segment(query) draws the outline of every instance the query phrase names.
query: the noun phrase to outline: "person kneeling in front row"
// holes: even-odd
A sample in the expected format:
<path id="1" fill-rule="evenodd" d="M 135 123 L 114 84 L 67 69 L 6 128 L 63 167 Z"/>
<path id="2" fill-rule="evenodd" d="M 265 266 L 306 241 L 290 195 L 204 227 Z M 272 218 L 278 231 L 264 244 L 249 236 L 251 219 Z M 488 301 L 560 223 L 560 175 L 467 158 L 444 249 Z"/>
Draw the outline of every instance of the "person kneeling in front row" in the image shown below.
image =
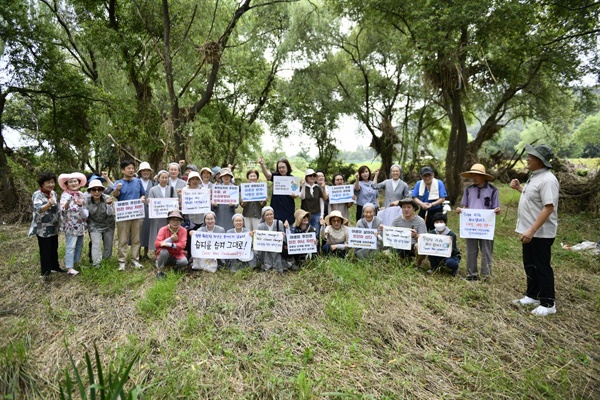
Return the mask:
<path id="1" fill-rule="evenodd" d="M 432 273 L 445 265 L 446 267 L 450 269 L 452 276 L 457 276 L 461 255 L 457 247 L 457 235 L 447 227 L 447 216 L 442 213 L 438 213 L 433 216 L 434 225 L 434 229 L 428 232 L 431 234 L 444 235 L 452 237 L 452 249 L 451 256 L 446 258 L 434 256 L 428 256 L 431 268 L 427 273 Z"/>
<path id="2" fill-rule="evenodd" d="M 183 218 L 179 210 L 174 210 L 168 213 L 167 220 L 168 224 L 160 229 L 155 242 L 156 254 L 156 266 L 158 269 L 157 278 L 164 279 L 163 267 L 167 265 L 174 265 L 177 267 L 183 267 L 187 266 L 188 261 L 185 255 L 185 251 L 187 240 L 187 232 L 181 225 Z"/>

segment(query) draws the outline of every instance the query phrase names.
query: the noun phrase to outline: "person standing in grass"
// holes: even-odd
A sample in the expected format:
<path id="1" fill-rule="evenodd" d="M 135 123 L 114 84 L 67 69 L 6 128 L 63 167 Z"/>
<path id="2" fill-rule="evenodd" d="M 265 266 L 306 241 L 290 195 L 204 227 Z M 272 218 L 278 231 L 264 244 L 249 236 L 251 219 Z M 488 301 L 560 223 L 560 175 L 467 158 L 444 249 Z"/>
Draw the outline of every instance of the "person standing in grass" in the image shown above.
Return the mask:
<path id="1" fill-rule="evenodd" d="M 84 195 L 79 189 L 86 185 L 87 180 L 84 174 L 77 172 L 69 174 L 61 174 L 58 178 L 58 184 L 63 190 L 60 200 L 61 224 L 61 229 L 65 234 L 66 241 L 65 260 L 65 265 L 67 273 L 74 276 L 79 273 L 73 267 L 81 261 L 84 238 L 87 227 L 88 210 L 84 206 Z"/>
<path id="2" fill-rule="evenodd" d="M 340 211 L 343 217 L 349 220 L 350 217 L 349 212 L 349 207 L 352 207 L 354 204 L 353 200 L 352 202 L 333 204 L 329 203 L 328 214 L 336 210 Z M 337 173 L 333 175 L 333 186 L 340 186 L 345 185 L 344 177 L 341 173 Z M 353 199 L 357 198 L 353 195 Z"/>
<path id="3" fill-rule="evenodd" d="M 148 259 L 148 250 L 154 238 L 151 236 L 150 231 L 151 221 L 149 217 L 149 207 L 147 201 L 144 205 L 145 215 L 142 224 L 140 235 L 141 259 Z M 151 178 L 152 173 L 153 171 L 148 162 L 141 162 L 137 172 L 138 177 L 146 193 L 156 184 Z"/>
<path id="4" fill-rule="evenodd" d="M 461 255 L 457 245 L 457 235 L 447 227 L 447 218 L 446 214 L 441 213 L 437 213 L 431 217 L 434 223 L 434 228 L 428 233 L 433 234 L 450 236 L 452 239 L 452 251 L 450 257 L 446 257 L 428 256 L 431 268 L 426 272 L 432 273 L 444 266 L 450 269 L 452 276 L 457 276 L 458 272 Z"/>
<path id="5" fill-rule="evenodd" d="M 373 188 L 372 186 L 374 182 L 371 179 L 371 171 L 367 165 L 362 165 L 358 170 L 355 176 L 354 190 L 356 197 L 356 203 L 357 207 L 356 214 L 356 221 L 359 221 L 363 216 L 363 206 L 368 203 L 375 206 L 375 215 L 377 211 L 377 198 L 379 193 L 378 190 Z"/>
<path id="6" fill-rule="evenodd" d="M 183 218 L 179 210 L 174 210 L 169 212 L 167 219 L 167 225 L 161 228 L 158 233 L 155 240 L 154 246 L 156 250 L 156 266 L 158 270 L 157 275 L 157 279 L 163 279 L 164 275 L 163 268 L 167 265 L 174 265 L 181 268 L 187 266 L 188 262 L 185 253 L 187 238 L 187 231 L 181 225 Z"/>
<path id="7" fill-rule="evenodd" d="M 260 222 L 260 218 L 262 209 L 266 204 L 266 200 L 264 201 L 252 201 L 246 202 L 242 201 L 240 205 L 243 209 L 242 215 L 243 213 L 245 227 L 251 231 L 255 230 Z M 259 178 L 259 173 L 256 169 L 251 169 L 246 173 L 246 177 L 250 183 L 257 183 Z"/>
<path id="8" fill-rule="evenodd" d="M 478 209 L 493 210 L 497 214 L 501 211 L 499 200 L 499 190 L 489 182 L 495 179 L 493 176 L 486 173 L 485 167 L 481 164 L 474 164 L 469 171 L 461 173 L 461 176 L 472 180 L 473 184 L 467 187 L 464 191 L 461 203 L 461 207 L 456 208 L 456 212 L 460 214 L 463 209 Z M 479 273 L 477 264 L 479 252 L 481 250 L 481 274 L 484 281 L 489 280 L 492 276 L 492 257 L 494 241 L 490 240 L 471 238 L 466 239 L 467 257 L 467 281 L 479 280 Z"/>
<path id="9" fill-rule="evenodd" d="M 272 195 L 270 205 L 273 209 L 275 220 L 286 221 L 290 224 L 294 223 L 295 202 L 295 198 L 299 196 L 295 194 L 289 195 Z M 268 181 L 273 181 L 273 176 L 292 176 L 292 169 L 290 163 L 285 157 L 278 160 L 276 165 L 277 171 L 272 172 L 268 171 L 262 156 L 261 156 L 258 161 L 261 167 L 263 174 Z"/>
<path id="10" fill-rule="evenodd" d="M 434 229 L 434 221 L 430 218 L 434 215 L 442 211 L 442 205 L 445 200 L 447 193 L 444 184 L 441 180 L 436 179 L 433 169 L 428 166 L 424 166 L 420 172 L 421 180 L 418 181 L 411 193 L 413 198 L 420 208 L 419 216 L 425 220 L 428 232 Z"/>
<path id="11" fill-rule="evenodd" d="M 219 204 L 212 202 L 212 209 L 215 213 L 216 217 L 216 223 L 220 226 L 226 231 L 233 228 L 233 217 L 236 213 L 236 210 L 239 204 L 238 203 L 224 204 Z M 228 185 L 235 186 L 232 181 L 234 177 L 232 172 L 230 168 L 222 168 L 220 172 L 220 176 L 222 181 L 221 185 L 230 186 Z"/>
<path id="12" fill-rule="evenodd" d="M 556 237 L 558 220 L 557 215 L 559 192 L 559 182 L 555 176 L 550 170 L 552 166 L 551 161 L 554 156 L 552 149 L 544 144 L 533 146 L 526 144 L 527 155 L 526 159 L 527 167 L 531 173 L 530 177 L 523 187 L 516 178 L 511 181 L 510 186 L 521 193 L 518 209 L 518 219 L 515 231 L 520 234 L 519 239 L 522 243 L 523 263 L 527 280 L 526 294 L 523 298 L 512 301 L 518 305 L 538 305 L 532 312 L 534 315 L 543 316 L 556 313 L 554 276 L 551 264 L 551 247 Z"/>
<path id="13" fill-rule="evenodd" d="M 377 183 L 379 173 L 379 169 L 374 172 L 372 187 L 377 190 L 384 189 L 384 201 L 383 208 L 399 205 L 401 200 L 409 196 L 410 194 L 408 186 L 401 178 L 401 168 L 398 164 L 391 165 L 390 171 L 391 179 L 387 179 L 380 183 Z"/>
<path id="14" fill-rule="evenodd" d="M 96 179 L 90 182 L 88 186 L 88 192 L 90 195 L 85 197 L 84 204 L 89 213 L 88 220 L 88 227 L 91 245 L 92 261 L 94 267 L 100 267 L 101 260 L 112 257 L 112 253 L 115 225 L 115 219 L 113 207 L 113 198 L 103 193 L 105 189 L 100 180 Z"/>
<path id="15" fill-rule="evenodd" d="M 322 189 L 316 182 L 317 175 L 313 169 L 310 168 L 305 171 L 305 176 L 301 183 L 301 190 L 300 194 L 301 204 L 301 209 L 309 212 L 311 216 L 310 219 L 310 225 L 314 228 L 316 232 L 320 232 L 320 220 L 325 211 L 320 207 L 324 204 L 319 200 L 327 200 L 327 188 Z"/>

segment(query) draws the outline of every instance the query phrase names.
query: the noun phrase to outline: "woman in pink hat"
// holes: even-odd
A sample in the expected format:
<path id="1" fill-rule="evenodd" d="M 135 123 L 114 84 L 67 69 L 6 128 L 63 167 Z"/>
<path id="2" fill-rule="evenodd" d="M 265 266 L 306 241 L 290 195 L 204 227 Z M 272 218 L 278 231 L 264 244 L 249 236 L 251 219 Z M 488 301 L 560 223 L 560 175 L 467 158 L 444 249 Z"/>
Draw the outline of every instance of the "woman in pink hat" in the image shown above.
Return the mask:
<path id="1" fill-rule="evenodd" d="M 84 206 L 84 195 L 79 189 L 86 184 L 87 180 L 84 174 L 77 172 L 69 174 L 61 174 L 58 178 L 58 184 L 63 190 L 60 200 L 61 226 L 61 231 L 65 232 L 66 241 L 65 264 L 68 274 L 77 276 L 78 272 L 74 268 L 74 264 L 79 263 L 81 259 L 84 237 L 87 227 L 88 210 Z"/>

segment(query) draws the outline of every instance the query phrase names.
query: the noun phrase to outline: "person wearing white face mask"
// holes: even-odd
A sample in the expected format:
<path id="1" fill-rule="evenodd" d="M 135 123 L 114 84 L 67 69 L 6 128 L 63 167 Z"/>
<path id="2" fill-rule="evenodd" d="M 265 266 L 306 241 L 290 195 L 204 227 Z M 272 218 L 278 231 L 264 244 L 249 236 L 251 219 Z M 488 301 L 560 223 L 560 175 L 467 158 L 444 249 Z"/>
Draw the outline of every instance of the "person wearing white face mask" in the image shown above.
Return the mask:
<path id="1" fill-rule="evenodd" d="M 432 218 L 434 222 L 434 229 L 428 232 L 431 234 L 444 235 L 452 237 L 452 249 L 451 256 L 447 258 L 432 256 L 428 256 L 431 268 L 427 273 L 432 273 L 444 266 L 450 269 L 452 276 L 457 276 L 461 257 L 460 251 L 457 247 L 457 235 L 447 227 L 447 216 L 441 213 L 437 213 Z"/>

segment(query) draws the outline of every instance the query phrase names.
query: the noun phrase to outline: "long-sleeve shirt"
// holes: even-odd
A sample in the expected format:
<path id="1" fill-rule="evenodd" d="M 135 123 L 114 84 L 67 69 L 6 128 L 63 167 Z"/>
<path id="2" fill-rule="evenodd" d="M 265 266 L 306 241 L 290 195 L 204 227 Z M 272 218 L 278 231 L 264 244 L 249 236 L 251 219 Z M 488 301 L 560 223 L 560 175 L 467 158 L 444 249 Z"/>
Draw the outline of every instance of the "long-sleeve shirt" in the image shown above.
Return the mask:
<path id="1" fill-rule="evenodd" d="M 170 256 L 177 258 L 181 258 L 185 257 L 185 250 L 187 242 L 187 231 L 183 227 L 179 226 L 177 233 L 178 238 L 174 243 L 176 247 L 162 247 L 161 244 L 164 241 L 170 238 L 172 235 L 168 224 L 160 229 L 156 238 L 155 243 L 156 252 L 157 258 L 162 249 L 167 249 Z"/>
<path id="2" fill-rule="evenodd" d="M 88 228 L 90 232 L 107 232 L 115 229 L 115 219 L 113 207 L 106 203 L 107 195 L 102 194 L 99 202 L 96 203 L 91 195 L 85 197 L 84 202 L 84 207 L 89 211 L 88 222 Z"/>

